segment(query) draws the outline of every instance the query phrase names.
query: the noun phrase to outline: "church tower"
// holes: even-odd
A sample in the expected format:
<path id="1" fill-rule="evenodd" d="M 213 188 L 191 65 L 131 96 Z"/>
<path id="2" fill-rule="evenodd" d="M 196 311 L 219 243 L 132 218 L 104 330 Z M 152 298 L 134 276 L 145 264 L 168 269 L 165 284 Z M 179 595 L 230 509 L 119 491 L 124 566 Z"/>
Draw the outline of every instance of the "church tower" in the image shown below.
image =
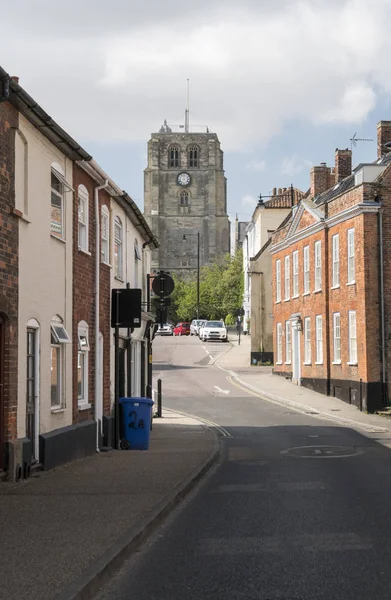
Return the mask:
<path id="1" fill-rule="evenodd" d="M 198 237 L 199 238 L 200 266 L 210 265 L 221 260 L 230 250 L 230 225 L 227 213 L 226 186 L 223 164 L 223 155 L 217 135 L 207 128 L 202 132 L 189 132 L 187 114 L 186 125 L 176 132 L 168 126 L 166 120 L 158 133 L 153 133 L 148 143 L 148 165 L 144 172 L 144 214 L 150 226 L 160 242 L 160 247 L 152 253 L 152 271 L 163 269 L 181 276 L 188 276 L 197 270 Z"/>

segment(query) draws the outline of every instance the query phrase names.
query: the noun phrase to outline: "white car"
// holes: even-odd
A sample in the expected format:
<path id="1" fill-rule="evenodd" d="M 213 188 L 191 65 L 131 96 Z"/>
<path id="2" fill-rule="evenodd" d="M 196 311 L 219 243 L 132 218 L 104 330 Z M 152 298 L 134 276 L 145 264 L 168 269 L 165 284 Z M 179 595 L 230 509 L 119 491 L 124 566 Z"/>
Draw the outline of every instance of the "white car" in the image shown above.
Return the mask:
<path id="1" fill-rule="evenodd" d="M 228 342 L 228 335 L 227 330 L 223 321 L 207 321 L 204 325 L 200 331 L 199 335 L 202 341 L 208 341 L 215 340 L 219 341 Z"/>
<path id="2" fill-rule="evenodd" d="M 164 336 L 165 335 L 169 336 L 173 336 L 173 326 L 169 324 L 165 324 L 161 326 L 160 325 L 156 333 L 156 335 L 160 335 Z"/>
<path id="3" fill-rule="evenodd" d="M 190 335 L 198 335 L 200 326 L 203 322 L 204 321 L 200 320 L 195 319 L 191 322 L 190 329 Z"/>

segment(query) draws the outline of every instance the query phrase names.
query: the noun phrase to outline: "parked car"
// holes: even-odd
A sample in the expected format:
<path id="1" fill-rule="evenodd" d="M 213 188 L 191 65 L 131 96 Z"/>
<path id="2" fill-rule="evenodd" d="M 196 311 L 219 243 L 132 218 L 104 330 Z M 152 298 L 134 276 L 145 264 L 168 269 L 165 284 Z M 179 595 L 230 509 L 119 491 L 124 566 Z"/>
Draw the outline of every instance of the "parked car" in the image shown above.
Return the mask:
<path id="1" fill-rule="evenodd" d="M 190 335 L 198 335 L 199 330 L 200 326 L 203 322 L 204 321 L 195 319 L 191 322 L 190 329 Z"/>
<path id="2" fill-rule="evenodd" d="M 190 335 L 190 323 L 188 322 L 179 322 L 174 329 L 174 336 Z"/>
<path id="3" fill-rule="evenodd" d="M 200 320 L 200 324 L 198 328 L 198 332 L 197 333 L 201 340 L 201 331 L 203 327 L 204 327 L 207 322 L 206 320 L 202 320 L 201 322 Z"/>
<path id="4" fill-rule="evenodd" d="M 173 325 L 169 324 L 165 324 L 161 326 L 160 325 L 156 333 L 156 335 L 162 335 L 172 336 L 174 335 L 173 330 L 174 330 Z"/>
<path id="5" fill-rule="evenodd" d="M 228 335 L 227 330 L 223 321 L 207 321 L 200 331 L 200 337 L 202 341 L 208 341 L 215 340 L 219 341 L 228 342 Z"/>

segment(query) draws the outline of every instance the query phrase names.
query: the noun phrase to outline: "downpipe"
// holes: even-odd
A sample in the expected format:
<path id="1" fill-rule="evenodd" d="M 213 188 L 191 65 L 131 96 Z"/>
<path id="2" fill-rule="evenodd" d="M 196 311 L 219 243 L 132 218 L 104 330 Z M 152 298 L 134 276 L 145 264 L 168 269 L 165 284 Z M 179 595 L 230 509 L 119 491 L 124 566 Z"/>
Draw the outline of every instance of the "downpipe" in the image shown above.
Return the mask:
<path id="1" fill-rule="evenodd" d="M 388 393 L 386 383 L 386 367 L 385 344 L 385 320 L 384 297 L 384 266 L 383 261 L 384 257 L 383 246 L 383 208 L 381 208 L 378 214 L 379 222 L 379 248 L 380 270 L 380 296 L 381 304 L 380 302 L 381 316 L 381 349 L 382 371 L 382 377 L 383 399 L 384 403 L 388 404 Z"/>

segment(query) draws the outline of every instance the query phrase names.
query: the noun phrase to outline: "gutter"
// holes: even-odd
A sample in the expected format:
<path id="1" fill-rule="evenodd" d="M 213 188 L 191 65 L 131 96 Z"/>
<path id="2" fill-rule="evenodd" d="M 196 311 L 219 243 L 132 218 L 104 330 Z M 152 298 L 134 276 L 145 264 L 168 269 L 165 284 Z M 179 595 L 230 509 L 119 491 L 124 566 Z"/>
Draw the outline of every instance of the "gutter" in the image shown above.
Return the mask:
<path id="1" fill-rule="evenodd" d="M 99 337 L 100 327 L 100 222 L 99 199 L 99 191 L 107 188 L 109 184 L 107 178 L 104 183 L 95 187 L 94 192 L 95 214 L 96 231 L 95 238 L 95 406 L 96 434 L 96 443 L 97 451 L 99 451 L 100 431 L 99 420 L 103 426 L 103 404 L 101 407 L 101 399 L 103 399 L 103 391 L 99 395 L 101 378 L 100 367 Z"/>
<path id="2" fill-rule="evenodd" d="M 0 103 L 3 102 L 7 101 L 9 97 L 10 83 L 10 78 L 7 74 L 1 78 L 2 86 L 2 94 L 0 97 Z"/>

